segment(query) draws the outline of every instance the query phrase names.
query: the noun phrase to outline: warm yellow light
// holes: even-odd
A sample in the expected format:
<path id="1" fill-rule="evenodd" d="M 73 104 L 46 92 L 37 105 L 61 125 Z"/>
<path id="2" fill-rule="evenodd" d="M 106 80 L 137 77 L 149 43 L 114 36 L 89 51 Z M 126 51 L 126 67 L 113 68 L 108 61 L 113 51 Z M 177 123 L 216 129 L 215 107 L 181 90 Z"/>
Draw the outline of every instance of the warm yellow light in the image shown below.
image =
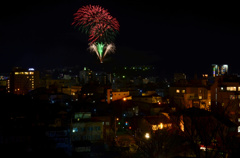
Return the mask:
<path id="1" fill-rule="evenodd" d="M 159 129 L 163 129 L 163 123 L 160 123 L 158 126 Z"/>
<path id="2" fill-rule="evenodd" d="M 183 116 L 181 116 L 180 119 L 180 128 L 184 133 L 184 125 Z"/>
<path id="3" fill-rule="evenodd" d="M 149 139 L 150 138 L 150 134 L 148 133 L 146 133 L 145 136 L 146 139 Z"/>
<path id="4" fill-rule="evenodd" d="M 123 100 L 124 101 L 126 101 L 128 99 L 124 97 Z"/>
<path id="5" fill-rule="evenodd" d="M 152 125 L 152 130 L 157 130 L 158 128 L 158 126 L 156 125 Z"/>
<path id="6" fill-rule="evenodd" d="M 119 119 L 120 118 L 116 118 L 117 122 Z"/>

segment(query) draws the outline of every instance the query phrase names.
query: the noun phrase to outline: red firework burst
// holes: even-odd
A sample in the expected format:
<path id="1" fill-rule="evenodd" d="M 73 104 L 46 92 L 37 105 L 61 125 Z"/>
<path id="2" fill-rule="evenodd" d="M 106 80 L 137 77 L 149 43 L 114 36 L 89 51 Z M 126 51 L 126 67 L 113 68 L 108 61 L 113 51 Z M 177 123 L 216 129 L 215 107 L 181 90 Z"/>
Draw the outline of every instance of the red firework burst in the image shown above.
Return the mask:
<path id="1" fill-rule="evenodd" d="M 91 44 L 97 41 L 108 42 L 113 39 L 120 26 L 117 20 L 111 16 L 109 12 L 103 8 L 97 5 L 95 6 L 89 5 L 79 8 L 78 11 L 73 15 L 75 16 L 72 25 L 79 26 L 79 29 L 83 29 L 81 30 L 88 34 L 89 34 L 89 41 L 91 41 Z"/>

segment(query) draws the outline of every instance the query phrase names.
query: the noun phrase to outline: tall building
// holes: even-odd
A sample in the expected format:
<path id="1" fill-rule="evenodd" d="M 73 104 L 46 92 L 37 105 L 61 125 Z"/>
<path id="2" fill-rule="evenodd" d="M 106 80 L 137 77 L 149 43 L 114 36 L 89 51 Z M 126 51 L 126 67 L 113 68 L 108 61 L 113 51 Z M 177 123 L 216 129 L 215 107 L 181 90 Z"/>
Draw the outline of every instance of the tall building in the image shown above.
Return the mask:
<path id="1" fill-rule="evenodd" d="M 4 93 L 8 92 L 9 88 L 8 90 L 9 86 L 9 77 L 4 75 L 0 75 L 0 92 L 4 92 Z"/>
<path id="2" fill-rule="evenodd" d="M 10 74 L 10 93 L 17 94 L 25 95 L 26 94 L 30 91 L 35 89 L 39 87 L 39 71 L 35 71 L 35 69 L 33 68 L 25 69 L 18 67 L 14 67 L 11 73 Z"/>
<path id="3" fill-rule="evenodd" d="M 239 125 L 239 129 L 238 131 L 240 134 L 240 79 L 238 76 L 234 75 L 224 75 L 226 76 L 221 76 L 215 77 L 215 81 L 211 86 L 211 105 L 214 107 L 222 107 L 222 110 L 223 108 L 225 114 L 230 118 L 230 120 Z"/>
<path id="4" fill-rule="evenodd" d="M 214 77 L 226 74 L 228 73 L 228 65 L 227 64 L 219 65 L 221 66 L 214 64 L 212 64 L 213 72 L 213 77 Z"/>
<path id="5" fill-rule="evenodd" d="M 90 68 L 84 67 L 85 68 L 81 71 L 80 71 L 79 75 L 80 81 L 81 83 L 85 84 L 89 82 L 90 79 L 91 81 L 92 75 L 92 70 L 88 69 Z"/>

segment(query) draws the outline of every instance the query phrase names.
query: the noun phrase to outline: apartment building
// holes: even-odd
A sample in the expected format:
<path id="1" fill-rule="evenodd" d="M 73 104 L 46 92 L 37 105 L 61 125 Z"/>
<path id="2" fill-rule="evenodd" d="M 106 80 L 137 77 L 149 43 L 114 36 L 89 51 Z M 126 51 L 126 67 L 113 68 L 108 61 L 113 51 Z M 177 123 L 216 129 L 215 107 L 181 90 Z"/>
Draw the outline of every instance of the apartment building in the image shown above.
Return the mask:
<path id="1" fill-rule="evenodd" d="M 35 89 L 39 87 L 39 71 L 37 71 L 33 68 L 30 68 L 26 69 L 18 67 L 14 67 L 11 73 L 10 74 L 10 85 L 9 90 L 10 88 L 10 93 L 17 94 L 25 95 L 26 94 L 30 91 Z"/>

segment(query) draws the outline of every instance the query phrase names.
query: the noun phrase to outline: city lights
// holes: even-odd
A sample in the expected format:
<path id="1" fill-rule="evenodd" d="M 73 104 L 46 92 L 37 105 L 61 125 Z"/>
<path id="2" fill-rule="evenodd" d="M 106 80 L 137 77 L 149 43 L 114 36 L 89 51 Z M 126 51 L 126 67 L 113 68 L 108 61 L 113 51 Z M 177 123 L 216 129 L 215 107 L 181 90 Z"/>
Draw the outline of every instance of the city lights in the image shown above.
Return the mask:
<path id="1" fill-rule="evenodd" d="M 240 157 L 240 68 L 238 56 L 240 31 L 239 22 L 240 9 L 238 3 L 226 1 L 222 3 L 211 2 L 203 3 L 196 2 L 146 1 L 132 1 L 126 0 L 116 1 L 73 0 L 69 1 L 43 1 L 35 3 L 26 1 L 6 1 L 2 3 L 0 48 L 1 52 L 0 91 L 1 108 L 0 113 L 0 134 L 1 154 L 10 157 L 19 157 L 29 155 L 33 157 L 104 157 L 175 158 L 180 157 L 203 158 L 231 158 Z"/>

